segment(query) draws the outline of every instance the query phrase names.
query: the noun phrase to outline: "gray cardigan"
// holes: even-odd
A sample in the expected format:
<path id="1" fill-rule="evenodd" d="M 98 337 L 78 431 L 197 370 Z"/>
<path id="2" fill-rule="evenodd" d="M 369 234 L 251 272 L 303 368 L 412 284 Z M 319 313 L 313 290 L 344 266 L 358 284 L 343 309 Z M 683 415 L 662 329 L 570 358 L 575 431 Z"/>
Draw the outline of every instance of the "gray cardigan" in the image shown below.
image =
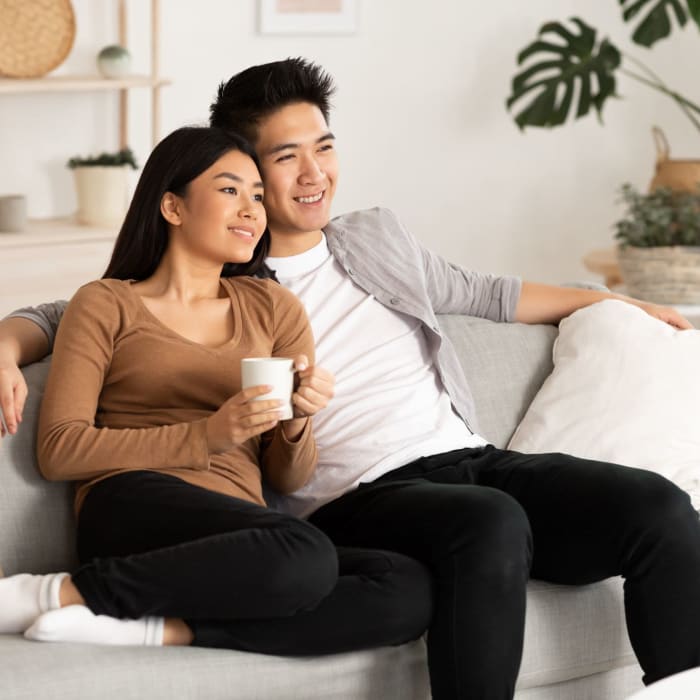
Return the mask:
<path id="1" fill-rule="evenodd" d="M 464 314 L 502 322 L 512 322 L 522 286 L 518 277 L 501 277 L 469 271 L 450 263 L 422 246 L 401 224 L 391 210 L 376 208 L 349 213 L 333 219 L 324 229 L 331 252 L 355 283 L 386 306 L 416 318 L 421 322 L 437 372 L 457 411 L 473 432 L 478 432 L 472 395 L 461 368 L 456 352 L 438 324 L 436 314 Z M 57 327 L 67 302 L 58 301 L 13 312 L 10 316 L 27 318 L 42 327 L 52 347 Z"/>

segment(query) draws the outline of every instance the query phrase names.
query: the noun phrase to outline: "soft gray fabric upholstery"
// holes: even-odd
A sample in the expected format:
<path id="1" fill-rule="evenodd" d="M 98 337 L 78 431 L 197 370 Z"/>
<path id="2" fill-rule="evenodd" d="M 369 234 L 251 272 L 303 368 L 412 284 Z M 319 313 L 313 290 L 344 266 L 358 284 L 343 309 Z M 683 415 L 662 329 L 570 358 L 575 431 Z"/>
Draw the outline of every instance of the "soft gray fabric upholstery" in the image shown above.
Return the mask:
<path id="1" fill-rule="evenodd" d="M 557 585 L 535 580 L 528 584 L 525 645 L 518 685 L 521 689 L 561 682 L 630 664 L 636 666 L 638 679 L 641 679 L 641 670 L 637 665 L 626 631 L 623 600 L 622 581 L 619 577 L 606 580 L 597 584 L 577 587 Z"/>
<path id="2" fill-rule="evenodd" d="M 81 698 L 93 700 L 229 700 L 233 698 L 244 700 L 285 700 L 373 698 L 384 700 L 424 700 L 427 696 L 427 675 L 423 642 L 419 641 L 400 647 L 315 658 L 288 659 L 233 651 L 192 648 L 154 648 L 108 647 L 71 644 L 42 644 L 0 635 L 0 698 L 74 700 Z"/>
<path id="3" fill-rule="evenodd" d="M 18 434 L 0 440 L 0 563 L 6 575 L 22 572 L 42 573 L 73 568 L 76 563 L 72 487 L 69 483 L 47 482 L 38 471 L 35 447 L 39 406 L 49 365 L 49 358 L 23 369 L 29 392 Z"/>
<path id="4" fill-rule="evenodd" d="M 58 700 L 214 699 L 251 700 L 334 698 L 341 700 L 427 700 L 429 694 L 423 641 L 393 648 L 321 658 L 291 659 L 228 651 L 184 648 L 146 649 L 34 643 L 17 636 L 0 636 L 0 697 L 10 699 L 47 697 Z M 534 581 L 529 585 L 524 655 L 515 700 L 621 700 L 641 686 L 641 672 L 630 650 L 624 625 L 621 580 L 613 579 L 586 587 L 564 587 Z M 22 571 L 41 572 L 71 569 L 75 564 L 71 487 L 44 481 L 38 473 L 34 452 L 37 410 L 48 366 L 48 360 L 25 369 L 30 393 L 19 435 L 0 440 L 0 562 L 8 575 Z M 551 367 L 551 347 L 557 332 L 555 327 L 506 324 L 446 315 L 440 321 L 457 348 L 477 402 L 481 434 L 499 446 L 504 446 Z"/>
<path id="5" fill-rule="evenodd" d="M 504 448 L 544 380 L 552 371 L 552 345 L 557 335 L 556 326 L 494 323 L 483 319 L 451 315 L 440 316 L 440 325 L 455 346 L 463 369 L 475 398 L 478 427 L 480 434 L 499 448 Z"/>

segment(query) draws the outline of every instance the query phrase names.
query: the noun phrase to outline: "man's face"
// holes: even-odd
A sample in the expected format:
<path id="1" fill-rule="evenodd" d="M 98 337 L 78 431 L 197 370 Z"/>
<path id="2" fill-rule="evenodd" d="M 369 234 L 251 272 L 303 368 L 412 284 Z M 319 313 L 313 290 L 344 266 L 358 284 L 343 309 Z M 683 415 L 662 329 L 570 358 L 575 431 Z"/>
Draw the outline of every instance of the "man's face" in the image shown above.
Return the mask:
<path id="1" fill-rule="evenodd" d="M 288 105 L 273 113 L 260 123 L 255 147 L 260 159 L 265 189 L 264 203 L 267 212 L 268 224 L 273 235 L 298 234 L 317 232 L 328 223 L 338 175 L 338 165 L 333 136 L 320 110 L 314 105 L 305 102 Z"/>

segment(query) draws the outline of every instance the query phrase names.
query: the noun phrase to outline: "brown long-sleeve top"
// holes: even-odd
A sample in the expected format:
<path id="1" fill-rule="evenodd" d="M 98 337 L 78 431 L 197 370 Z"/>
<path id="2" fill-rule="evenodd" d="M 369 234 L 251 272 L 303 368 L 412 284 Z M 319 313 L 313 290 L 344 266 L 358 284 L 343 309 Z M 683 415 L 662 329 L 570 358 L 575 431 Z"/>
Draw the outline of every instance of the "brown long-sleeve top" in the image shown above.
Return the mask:
<path id="1" fill-rule="evenodd" d="M 208 454 L 205 419 L 241 389 L 240 359 L 246 357 L 307 355 L 313 363 L 314 346 L 312 332 L 302 305 L 290 292 L 270 280 L 237 277 L 220 281 L 231 300 L 235 327 L 231 340 L 215 349 L 188 340 L 164 325 L 148 310 L 128 281 L 104 279 L 80 287 L 68 306 L 59 327 L 39 418 L 37 451 L 40 470 L 48 480 L 77 480 L 75 508 L 77 514 L 90 487 L 100 480 L 122 472 L 147 469 L 173 475 L 195 485 L 264 505 L 260 471 L 269 463 L 294 465 L 316 463 L 316 450 L 309 419 L 298 440 L 287 442 L 279 424 L 270 436 L 253 438 L 224 454 Z"/>

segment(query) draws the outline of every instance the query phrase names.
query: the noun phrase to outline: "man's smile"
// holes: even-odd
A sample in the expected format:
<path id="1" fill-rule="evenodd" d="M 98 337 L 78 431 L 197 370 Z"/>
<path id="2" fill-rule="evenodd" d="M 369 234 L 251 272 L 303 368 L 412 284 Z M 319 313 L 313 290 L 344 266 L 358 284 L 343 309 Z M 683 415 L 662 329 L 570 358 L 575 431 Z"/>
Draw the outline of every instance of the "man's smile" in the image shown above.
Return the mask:
<path id="1" fill-rule="evenodd" d="M 318 194 L 300 197 L 293 197 L 294 200 L 300 203 L 306 204 L 310 204 L 315 203 L 319 201 L 323 198 L 325 191 L 318 192 Z"/>

